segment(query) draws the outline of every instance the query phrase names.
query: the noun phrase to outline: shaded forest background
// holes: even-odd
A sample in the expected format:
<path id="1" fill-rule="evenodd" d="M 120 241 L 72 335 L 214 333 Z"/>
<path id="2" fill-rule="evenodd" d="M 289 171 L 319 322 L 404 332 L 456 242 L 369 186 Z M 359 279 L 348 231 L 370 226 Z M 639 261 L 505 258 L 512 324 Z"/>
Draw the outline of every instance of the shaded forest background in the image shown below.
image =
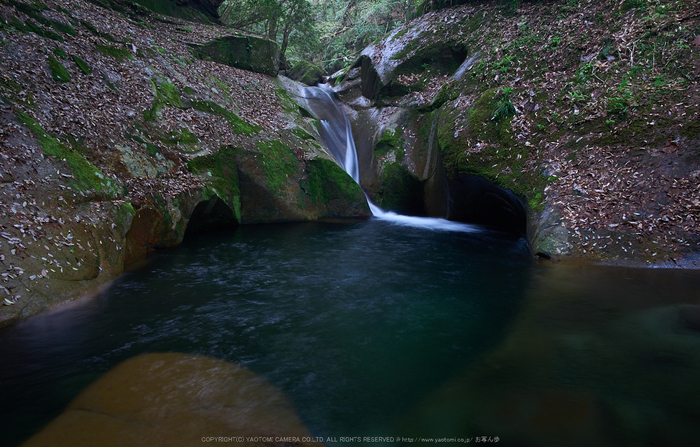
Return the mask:
<path id="1" fill-rule="evenodd" d="M 271 0 L 226 0 L 219 10 L 222 20 L 231 26 L 265 36 L 280 43 L 282 52 L 288 61 L 305 60 L 323 66 L 329 74 L 353 62 L 361 50 L 394 28 L 424 13 L 458 4 L 477 3 L 477 0 Z M 507 10 L 515 10 L 519 6 L 520 0 L 500 0 L 500 5 Z"/>

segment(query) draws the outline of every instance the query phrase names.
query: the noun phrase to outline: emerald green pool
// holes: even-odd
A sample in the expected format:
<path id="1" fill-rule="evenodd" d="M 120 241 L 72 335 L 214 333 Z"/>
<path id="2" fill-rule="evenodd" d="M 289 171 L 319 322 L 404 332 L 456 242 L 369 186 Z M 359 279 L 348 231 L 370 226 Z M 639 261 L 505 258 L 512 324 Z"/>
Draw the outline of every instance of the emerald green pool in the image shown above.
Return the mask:
<path id="1" fill-rule="evenodd" d="M 481 230 L 469 232 L 434 230 L 402 226 L 377 219 L 359 221 L 245 226 L 232 232 L 189 237 L 181 247 L 158 253 L 148 265 L 124 275 L 99 296 L 29 320 L 0 331 L 0 417 L 3 421 L 3 445 L 18 445 L 59 414 L 81 390 L 120 361 L 148 351 L 197 353 L 241 364 L 275 384 L 290 398 L 310 431 L 336 445 L 359 445 L 339 438 L 374 436 L 404 438 L 497 437 L 502 445 L 675 445 L 700 437 L 700 314 L 700 272 L 684 270 L 645 270 L 534 264 L 524 241 Z"/>

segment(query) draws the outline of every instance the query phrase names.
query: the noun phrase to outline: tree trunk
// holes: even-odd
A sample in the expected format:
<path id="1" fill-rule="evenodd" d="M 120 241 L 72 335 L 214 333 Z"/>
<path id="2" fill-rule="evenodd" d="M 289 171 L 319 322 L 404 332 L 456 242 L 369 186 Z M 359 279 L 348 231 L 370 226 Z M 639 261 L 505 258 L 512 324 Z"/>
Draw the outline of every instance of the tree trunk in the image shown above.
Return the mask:
<path id="1" fill-rule="evenodd" d="M 277 17 L 273 17 L 269 18 L 266 24 L 267 37 L 271 40 L 276 41 L 277 34 L 278 30 L 278 21 Z"/>
<path id="2" fill-rule="evenodd" d="M 282 44 L 280 50 L 280 54 L 282 58 L 284 56 L 288 45 L 289 35 L 290 35 L 292 30 L 292 27 L 291 23 L 286 23 L 283 32 L 283 37 Z"/>

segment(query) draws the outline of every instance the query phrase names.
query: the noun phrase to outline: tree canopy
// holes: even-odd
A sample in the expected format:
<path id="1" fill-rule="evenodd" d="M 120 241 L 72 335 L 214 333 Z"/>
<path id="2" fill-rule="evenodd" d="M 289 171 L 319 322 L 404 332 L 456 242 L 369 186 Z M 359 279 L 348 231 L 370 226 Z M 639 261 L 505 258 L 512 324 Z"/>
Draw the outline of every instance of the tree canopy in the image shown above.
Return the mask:
<path id="1" fill-rule="evenodd" d="M 229 25 L 265 36 L 280 43 L 282 54 L 290 59 L 302 59 L 312 61 L 332 71 L 345 65 L 354 59 L 361 49 L 406 20 L 406 11 L 412 0 L 227 0 L 219 10 L 222 20 Z"/>

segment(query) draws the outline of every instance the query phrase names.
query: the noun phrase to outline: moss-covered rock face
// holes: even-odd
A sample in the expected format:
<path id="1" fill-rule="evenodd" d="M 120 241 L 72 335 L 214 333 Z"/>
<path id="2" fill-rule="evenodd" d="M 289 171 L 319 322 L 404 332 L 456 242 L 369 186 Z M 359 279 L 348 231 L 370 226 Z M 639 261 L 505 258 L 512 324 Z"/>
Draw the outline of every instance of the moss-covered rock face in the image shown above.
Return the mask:
<path id="1" fill-rule="evenodd" d="M 621 8 L 611 0 L 600 2 L 548 2 L 545 6 L 523 1 L 517 10 L 505 10 L 495 3 L 472 4 L 431 12 L 401 26 L 365 50 L 350 68 L 331 76 L 341 99 L 358 112 L 353 123 L 361 164 L 370 168 L 360 179 L 373 199 L 394 161 L 390 152 L 361 160 L 387 129 L 403 128 L 405 136 L 403 167 L 426 182 L 425 193 L 428 214 L 473 219 L 455 207 L 474 206 L 475 197 L 455 201 L 458 189 L 463 199 L 465 188 L 456 187 L 477 177 L 489 182 L 504 200 L 510 193 L 526 206 L 528 237 L 533 252 L 547 258 L 579 257 L 596 261 L 694 265 L 697 250 L 700 194 L 692 190 L 700 171 L 698 116 L 699 104 L 696 33 L 698 19 L 687 2 L 673 2 L 665 6 L 646 2 L 628 2 Z M 443 166 L 447 178 L 428 180 L 420 166 Z M 660 45 L 671 49 L 662 68 L 655 49 Z M 573 14 L 588 18 L 588 28 L 578 27 Z M 507 215 L 521 206 L 508 198 L 506 207 Z M 618 37 L 622 27 L 631 34 L 623 39 Z M 672 26 L 679 21 L 688 21 L 680 30 Z"/>
<path id="2" fill-rule="evenodd" d="M 326 74 L 325 70 L 321 67 L 308 61 L 298 61 L 293 64 L 291 69 L 287 71 L 286 76 L 293 80 L 300 82 L 307 85 L 315 85 L 321 82 Z"/>
<path id="3" fill-rule="evenodd" d="M 276 76 L 279 70 L 279 46 L 276 42 L 254 36 L 232 35 L 223 37 L 194 48 L 192 53 L 199 59 L 208 60 L 247 70 L 272 76 Z"/>
<path id="4" fill-rule="evenodd" d="M 357 183 L 333 161 L 321 158 L 308 161 L 306 168 L 308 179 L 301 180 L 300 185 L 306 199 L 314 204 L 318 204 L 327 207 L 323 217 L 345 217 L 349 214 L 368 214 L 367 203 L 364 193 Z"/>

